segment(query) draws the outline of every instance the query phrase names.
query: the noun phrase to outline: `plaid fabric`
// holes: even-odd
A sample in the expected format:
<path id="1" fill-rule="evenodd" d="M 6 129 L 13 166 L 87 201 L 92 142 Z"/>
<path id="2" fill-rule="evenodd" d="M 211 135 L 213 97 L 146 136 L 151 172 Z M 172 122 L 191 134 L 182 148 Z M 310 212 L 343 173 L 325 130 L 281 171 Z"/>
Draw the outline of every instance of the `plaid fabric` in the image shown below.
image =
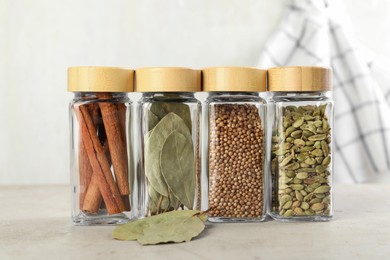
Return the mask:
<path id="1" fill-rule="evenodd" d="M 292 1 L 281 23 L 269 40 L 261 54 L 258 65 L 264 68 L 276 66 L 330 66 L 333 70 L 333 98 L 335 102 L 334 150 L 334 182 L 352 183 L 390 181 L 390 65 L 385 65 L 375 57 L 359 46 L 332 14 L 324 1 L 312 0 Z"/>

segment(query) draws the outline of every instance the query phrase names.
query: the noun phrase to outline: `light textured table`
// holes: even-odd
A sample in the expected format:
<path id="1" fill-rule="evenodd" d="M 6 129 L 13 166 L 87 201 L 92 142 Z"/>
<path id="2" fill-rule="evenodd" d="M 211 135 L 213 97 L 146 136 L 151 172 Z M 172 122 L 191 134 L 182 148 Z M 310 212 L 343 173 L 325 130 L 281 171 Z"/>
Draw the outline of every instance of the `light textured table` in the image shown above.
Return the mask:
<path id="1" fill-rule="evenodd" d="M 366 185 L 344 186 L 335 186 L 335 217 L 331 222 L 319 223 L 280 223 L 273 221 L 249 224 L 208 224 L 206 230 L 199 238 L 187 243 L 151 246 L 141 246 L 135 241 L 117 241 L 111 238 L 112 227 L 107 226 L 75 227 L 70 223 L 70 195 L 68 186 L 0 187 L 0 259 L 165 259 L 331 259 L 390 259 L 390 185 Z"/>

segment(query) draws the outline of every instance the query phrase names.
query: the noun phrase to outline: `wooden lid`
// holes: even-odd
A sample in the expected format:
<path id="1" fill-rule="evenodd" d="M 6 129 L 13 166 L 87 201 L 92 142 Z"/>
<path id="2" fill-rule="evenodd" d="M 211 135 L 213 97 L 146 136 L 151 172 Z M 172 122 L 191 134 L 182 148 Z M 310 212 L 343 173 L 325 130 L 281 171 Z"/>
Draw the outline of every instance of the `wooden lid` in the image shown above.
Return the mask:
<path id="1" fill-rule="evenodd" d="M 136 70 L 136 91 L 139 92 L 196 92 L 201 90 L 201 71 L 187 68 L 173 67 L 156 67 L 152 68 L 142 68 Z"/>
<path id="2" fill-rule="evenodd" d="M 312 67 L 296 66 L 294 67 L 278 67 L 272 68 L 268 70 L 268 90 L 271 91 L 293 92 L 297 92 L 326 91 L 331 90 L 331 69 L 323 67 Z"/>
<path id="3" fill-rule="evenodd" d="M 68 91 L 71 92 L 132 92 L 134 88 L 133 81 L 134 74 L 134 70 L 112 67 L 92 67 L 87 66 L 83 67 L 72 67 L 68 68 Z"/>
<path id="4" fill-rule="evenodd" d="M 211 92 L 217 91 L 222 92 L 262 92 L 266 90 L 266 70 L 248 67 L 213 67 L 207 68 L 202 70 L 203 76 L 203 90 Z"/>

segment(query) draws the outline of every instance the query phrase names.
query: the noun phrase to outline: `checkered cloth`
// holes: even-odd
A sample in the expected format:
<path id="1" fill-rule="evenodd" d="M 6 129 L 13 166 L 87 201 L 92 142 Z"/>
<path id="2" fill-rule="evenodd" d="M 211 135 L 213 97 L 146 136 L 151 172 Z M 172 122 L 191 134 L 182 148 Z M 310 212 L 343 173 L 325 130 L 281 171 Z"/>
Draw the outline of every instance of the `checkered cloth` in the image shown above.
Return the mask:
<path id="1" fill-rule="evenodd" d="M 333 98 L 335 102 L 334 150 L 334 182 L 349 183 L 374 182 L 390 182 L 390 64 L 384 64 L 356 43 L 344 28 L 325 1 L 315 0 L 298 0 L 291 1 L 287 11 L 279 27 L 270 38 L 260 56 L 258 67 L 266 68 L 276 66 L 330 66 L 333 70 Z"/>

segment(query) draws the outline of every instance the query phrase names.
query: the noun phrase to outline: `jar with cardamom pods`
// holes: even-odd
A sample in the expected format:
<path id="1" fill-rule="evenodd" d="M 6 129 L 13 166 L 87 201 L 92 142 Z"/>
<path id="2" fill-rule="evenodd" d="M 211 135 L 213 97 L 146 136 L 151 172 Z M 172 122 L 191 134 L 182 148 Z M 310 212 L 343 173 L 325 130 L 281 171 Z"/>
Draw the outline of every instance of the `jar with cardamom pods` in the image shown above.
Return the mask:
<path id="1" fill-rule="evenodd" d="M 132 151 L 129 146 L 130 142 L 130 134 L 131 102 L 126 92 L 133 92 L 133 70 L 109 67 L 70 67 L 68 71 L 68 91 L 73 92 L 74 97 L 69 106 L 70 116 L 70 143 L 71 149 L 70 162 L 72 205 L 72 217 L 74 225 L 97 225 L 102 224 L 107 225 L 124 223 L 129 221 L 128 215 L 131 209 L 132 177 L 131 159 Z"/>
<path id="2" fill-rule="evenodd" d="M 332 217 L 332 198 L 333 150 L 332 146 L 333 130 L 333 102 L 330 95 L 331 85 L 331 69 L 319 67 L 276 67 L 268 70 L 268 86 L 273 96 L 269 99 L 269 110 L 272 115 L 273 120 L 271 128 L 272 134 L 272 145 L 270 159 L 270 168 L 272 179 L 272 200 L 270 214 L 274 219 L 282 221 L 329 221 Z"/>
<path id="3" fill-rule="evenodd" d="M 201 71 L 187 68 L 161 67 L 155 68 L 144 68 L 136 70 L 136 91 L 142 93 L 142 97 L 138 103 L 139 129 L 141 153 L 137 162 L 138 175 L 139 197 L 138 216 L 142 217 L 154 215 L 169 211 L 185 209 L 201 209 L 201 194 L 200 141 L 200 127 L 201 103 L 195 98 L 194 94 L 201 90 Z"/>
<path id="4" fill-rule="evenodd" d="M 215 67 L 203 69 L 203 90 L 209 92 L 209 96 L 206 101 L 208 113 L 208 160 L 207 167 L 209 185 L 208 190 L 208 219 L 212 222 L 258 222 L 264 220 L 266 213 L 267 198 L 266 194 L 265 167 L 265 129 L 266 104 L 265 100 L 259 97 L 259 92 L 266 91 L 266 70 L 246 67 Z"/>

